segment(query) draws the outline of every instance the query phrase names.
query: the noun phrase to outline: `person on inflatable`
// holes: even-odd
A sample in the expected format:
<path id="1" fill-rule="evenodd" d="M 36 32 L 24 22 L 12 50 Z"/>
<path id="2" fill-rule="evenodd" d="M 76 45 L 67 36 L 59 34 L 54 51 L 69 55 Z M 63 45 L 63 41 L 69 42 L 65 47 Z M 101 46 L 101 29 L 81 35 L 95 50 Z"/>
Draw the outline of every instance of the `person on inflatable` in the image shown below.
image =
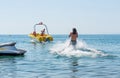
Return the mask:
<path id="1" fill-rule="evenodd" d="M 36 36 L 36 31 L 33 31 L 33 35 Z"/>
<path id="2" fill-rule="evenodd" d="M 44 36 L 45 34 L 45 29 L 41 30 L 41 36 Z"/>

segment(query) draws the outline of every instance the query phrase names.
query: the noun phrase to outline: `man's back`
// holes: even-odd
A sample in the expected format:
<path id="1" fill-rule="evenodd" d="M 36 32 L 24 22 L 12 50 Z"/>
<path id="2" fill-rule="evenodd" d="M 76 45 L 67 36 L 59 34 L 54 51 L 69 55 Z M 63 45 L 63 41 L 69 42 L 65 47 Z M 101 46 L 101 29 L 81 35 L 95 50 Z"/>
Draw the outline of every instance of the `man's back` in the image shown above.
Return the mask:
<path id="1" fill-rule="evenodd" d="M 71 40 L 75 40 L 75 42 L 77 38 L 78 36 L 77 32 L 76 34 L 70 33 Z"/>

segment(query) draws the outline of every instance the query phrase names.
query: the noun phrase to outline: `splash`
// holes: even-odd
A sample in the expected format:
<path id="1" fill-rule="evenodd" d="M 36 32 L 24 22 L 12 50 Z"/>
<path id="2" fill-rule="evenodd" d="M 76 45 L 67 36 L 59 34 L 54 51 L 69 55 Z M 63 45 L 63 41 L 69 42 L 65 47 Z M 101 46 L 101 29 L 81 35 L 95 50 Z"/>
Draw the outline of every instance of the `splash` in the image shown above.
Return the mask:
<path id="1" fill-rule="evenodd" d="M 70 39 L 69 39 L 64 42 L 58 42 L 54 45 L 53 45 L 51 49 L 50 47 L 50 52 L 54 54 L 57 54 L 62 56 L 73 57 L 71 56 L 76 57 L 91 57 L 95 58 L 96 57 L 100 57 L 107 56 L 107 54 L 105 54 L 102 52 L 92 48 L 87 47 L 87 45 L 84 41 L 80 40 L 78 40 L 76 46 L 70 45 Z"/>

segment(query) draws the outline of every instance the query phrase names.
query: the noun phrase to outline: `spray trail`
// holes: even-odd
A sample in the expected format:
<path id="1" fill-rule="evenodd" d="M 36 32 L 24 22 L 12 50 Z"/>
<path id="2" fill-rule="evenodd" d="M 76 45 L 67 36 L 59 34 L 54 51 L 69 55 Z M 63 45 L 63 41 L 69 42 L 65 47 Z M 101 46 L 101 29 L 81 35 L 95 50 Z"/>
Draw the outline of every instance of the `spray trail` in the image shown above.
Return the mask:
<path id="1" fill-rule="evenodd" d="M 78 40 L 76 45 L 75 46 L 71 45 L 70 44 L 70 39 L 69 39 L 64 42 L 59 42 L 52 46 L 54 47 L 50 48 L 50 52 L 53 53 L 63 56 L 72 57 L 70 56 L 79 57 L 94 57 L 101 56 L 99 57 L 106 56 L 108 55 L 106 54 L 105 54 L 102 52 L 92 48 L 87 47 L 87 45 L 84 41 L 80 40 L 81 41 Z"/>

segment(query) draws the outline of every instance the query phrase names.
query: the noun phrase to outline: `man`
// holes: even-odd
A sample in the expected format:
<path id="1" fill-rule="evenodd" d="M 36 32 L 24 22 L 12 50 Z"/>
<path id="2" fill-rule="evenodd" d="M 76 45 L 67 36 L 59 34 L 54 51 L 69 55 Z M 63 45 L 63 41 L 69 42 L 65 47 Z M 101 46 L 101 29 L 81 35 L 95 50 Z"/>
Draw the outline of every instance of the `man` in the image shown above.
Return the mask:
<path id="1" fill-rule="evenodd" d="M 45 32 L 45 29 L 41 30 L 41 36 L 44 36 Z"/>
<path id="2" fill-rule="evenodd" d="M 69 45 L 67 47 L 60 51 L 61 52 L 65 50 L 65 49 L 71 45 L 75 46 L 74 47 L 74 49 L 76 49 L 75 45 L 77 44 L 77 40 L 78 34 L 76 28 L 73 28 L 73 30 L 69 35 L 70 38 L 71 36 L 71 41 Z"/>
<path id="3" fill-rule="evenodd" d="M 71 36 L 71 43 L 69 44 L 76 45 L 77 41 L 78 34 L 76 28 L 73 28 L 73 30 L 69 35 L 70 38 Z"/>

